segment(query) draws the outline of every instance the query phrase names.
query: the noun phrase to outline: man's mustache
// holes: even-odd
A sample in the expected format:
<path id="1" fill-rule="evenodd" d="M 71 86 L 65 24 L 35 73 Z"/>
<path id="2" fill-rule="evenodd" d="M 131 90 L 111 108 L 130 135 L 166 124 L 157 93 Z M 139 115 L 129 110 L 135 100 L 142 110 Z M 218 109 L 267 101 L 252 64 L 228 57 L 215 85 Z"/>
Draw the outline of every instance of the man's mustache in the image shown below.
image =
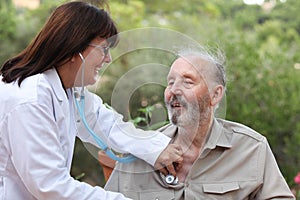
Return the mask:
<path id="1" fill-rule="evenodd" d="M 169 104 L 172 105 L 176 104 L 180 104 L 180 106 L 186 107 L 187 105 L 186 101 L 185 100 L 182 96 L 177 95 L 173 95 L 175 96 L 172 96 L 170 101 Z"/>

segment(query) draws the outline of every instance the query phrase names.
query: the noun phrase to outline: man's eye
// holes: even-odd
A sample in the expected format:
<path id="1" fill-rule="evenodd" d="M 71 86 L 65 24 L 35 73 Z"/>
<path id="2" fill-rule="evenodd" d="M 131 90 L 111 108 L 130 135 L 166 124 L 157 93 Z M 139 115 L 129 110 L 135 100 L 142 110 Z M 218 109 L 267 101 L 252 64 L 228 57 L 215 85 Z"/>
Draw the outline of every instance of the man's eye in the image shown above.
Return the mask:
<path id="1" fill-rule="evenodd" d="M 189 80 L 185 80 L 184 83 L 184 84 L 188 84 L 189 85 L 193 84 L 193 81 Z"/>
<path id="2" fill-rule="evenodd" d="M 169 81 L 168 84 L 169 86 L 174 84 L 174 81 Z"/>

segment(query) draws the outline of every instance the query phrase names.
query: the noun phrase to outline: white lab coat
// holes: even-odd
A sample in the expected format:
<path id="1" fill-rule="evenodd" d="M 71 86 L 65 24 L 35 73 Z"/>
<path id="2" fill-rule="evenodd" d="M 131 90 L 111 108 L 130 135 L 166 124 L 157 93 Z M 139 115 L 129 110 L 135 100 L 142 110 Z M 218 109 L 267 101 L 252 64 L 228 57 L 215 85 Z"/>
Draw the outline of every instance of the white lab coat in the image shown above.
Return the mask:
<path id="1" fill-rule="evenodd" d="M 70 175 L 74 146 L 76 136 L 86 142 L 94 143 L 93 138 L 75 120 L 79 120 L 74 107 L 72 90 L 67 90 L 67 96 L 59 77 L 55 69 L 51 69 L 42 74 L 36 75 L 28 78 L 23 81 L 20 88 L 17 83 L 5 84 L 0 81 L 0 200 L 21 200 L 43 199 L 59 200 L 68 199 L 72 200 L 97 199 L 126 199 L 122 194 L 105 191 L 100 187 L 93 187 L 87 184 L 73 179 Z M 87 91 L 86 96 L 86 115 L 93 129 L 112 147 L 121 152 L 131 153 L 153 165 L 157 157 L 169 142 L 169 138 L 163 135 L 150 132 L 142 139 L 143 132 L 134 128 L 132 124 L 123 122 L 121 116 L 106 108 L 99 97 Z"/>

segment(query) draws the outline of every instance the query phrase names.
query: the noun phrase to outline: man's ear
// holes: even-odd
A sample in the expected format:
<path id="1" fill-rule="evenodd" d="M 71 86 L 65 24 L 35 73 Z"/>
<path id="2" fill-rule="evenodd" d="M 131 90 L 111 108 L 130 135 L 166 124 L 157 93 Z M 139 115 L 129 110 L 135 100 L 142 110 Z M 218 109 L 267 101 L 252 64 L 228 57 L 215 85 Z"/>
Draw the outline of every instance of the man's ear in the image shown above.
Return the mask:
<path id="1" fill-rule="evenodd" d="M 211 106 L 214 106 L 218 104 L 222 99 L 224 92 L 224 86 L 220 85 L 217 85 L 217 87 L 216 85 L 212 91 L 211 96 Z"/>

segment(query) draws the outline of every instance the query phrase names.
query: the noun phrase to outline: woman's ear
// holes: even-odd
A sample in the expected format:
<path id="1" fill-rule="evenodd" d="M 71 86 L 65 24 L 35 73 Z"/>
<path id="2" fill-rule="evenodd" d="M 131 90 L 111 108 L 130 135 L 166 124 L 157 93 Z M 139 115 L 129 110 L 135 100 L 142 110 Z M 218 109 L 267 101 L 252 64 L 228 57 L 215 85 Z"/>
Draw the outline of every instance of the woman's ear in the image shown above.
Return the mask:
<path id="1" fill-rule="evenodd" d="M 76 60 L 76 59 L 75 55 L 73 55 L 70 60 L 70 61 L 74 63 Z"/>
<path id="2" fill-rule="evenodd" d="M 216 105 L 221 101 L 224 93 L 224 86 L 220 85 L 217 85 L 217 87 L 216 85 L 212 91 L 211 102 L 211 106 L 215 106 Z"/>

